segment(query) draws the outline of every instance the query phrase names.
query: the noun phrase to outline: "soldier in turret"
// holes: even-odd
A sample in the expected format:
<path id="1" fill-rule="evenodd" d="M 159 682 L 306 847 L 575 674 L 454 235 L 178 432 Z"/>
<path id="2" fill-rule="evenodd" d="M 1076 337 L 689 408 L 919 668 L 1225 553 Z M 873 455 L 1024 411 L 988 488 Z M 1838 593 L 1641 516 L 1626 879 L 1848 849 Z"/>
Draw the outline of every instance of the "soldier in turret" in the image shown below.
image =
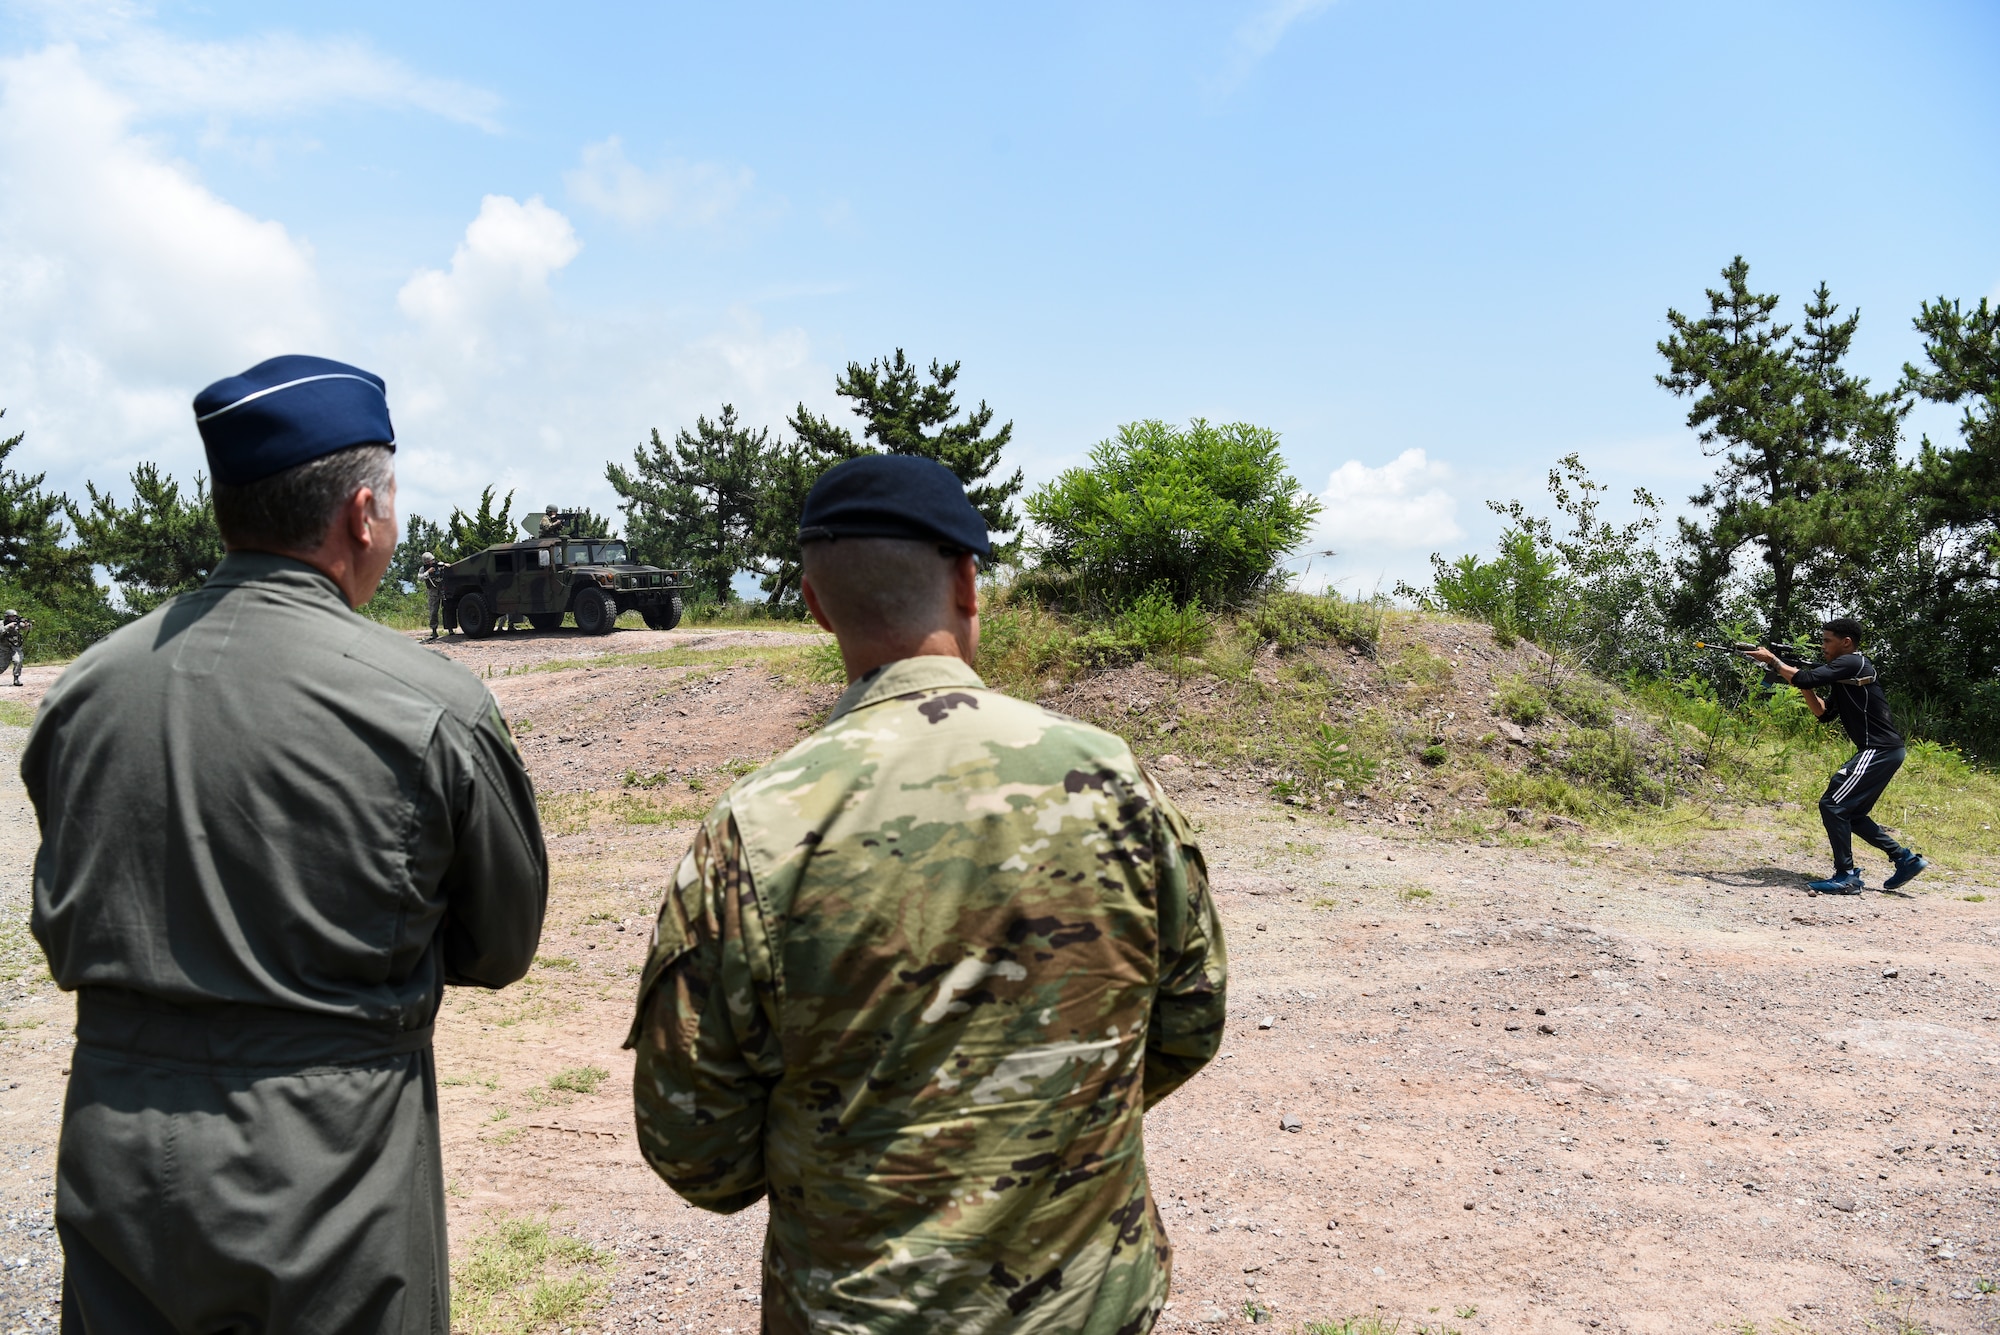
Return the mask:
<path id="1" fill-rule="evenodd" d="M 556 506 L 552 504 L 545 508 L 544 514 L 538 534 L 539 539 L 565 536 L 566 525 Z"/>

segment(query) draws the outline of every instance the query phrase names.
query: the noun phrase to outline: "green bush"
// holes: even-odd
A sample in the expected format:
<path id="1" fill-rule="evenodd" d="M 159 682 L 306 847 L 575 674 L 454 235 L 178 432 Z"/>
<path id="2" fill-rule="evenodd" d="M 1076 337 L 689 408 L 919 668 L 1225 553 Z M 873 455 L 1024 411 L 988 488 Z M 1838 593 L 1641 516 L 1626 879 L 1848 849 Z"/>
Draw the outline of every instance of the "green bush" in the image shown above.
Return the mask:
<path id="1" fill-rule="evenodd" d="M 1615 715 L 1612 697 L 1598 685 L 1583 678 L 1573 678 L 1557 684 L 1554 693 L 1554 707 L 1572 722 L 1588 728 L 1608 728 L 1613 723 Z"/>
<path id="2" fill-rule="evenodd" d="M 1383 614 L 1380 604 L 1371 600 L 1348 602 L 1336 596 L 1311 595 L 1288 590 L 1274 590 L 1266 594 L 1246 616 L 1242 625 L 1261 642 L 1269 642 L 1285 653 L 1312 645 L 1339 642 L 1372 651 L 1378 638 Z"/>
<path id="3" fill-rule="evenodd" d="M 1185 430 L 1159 421 L 1132 422 L 1093 449 L 1089 465 L 1069 470 L 1028 497 L 1027 510 L 1043 535 L 1038 550 L 1044 564 L 1073 577 L 1083 600 L 1118 606 L 1160 588 L 1177 604 L 1231 605 L 1284 580 L 1279 561 L 1306 538 L 1320 505 L 1286 470 L 1275 432 L 1243 423 L 1215 426 L 1196 418 Z"/>
<path id="4" fill-rule="evenodd" d="M 1506 717 L 1523 726 L 1531 726 L 1540 723 L 1546 715 L 1550 704 L 1547 694 L 1538 686 L 1517 675 L 1502 682 L 1494 707 Z"/>
<path id="5" fill-rule="evenodd" d="M 1161 652 L 1176 656 L 1188 654 L 1206 642 L 1211 632 L 1210 620 L 1198 605 L 1178 606 L 1164 589 L 1154 589 L 1133 600 L 1120 611 L 1117 620 L 1118 638 L 1145 653 Z"/>
<path id="6" fill-rule="evenodd" d="M 1648 773 L 1646 757 L 1629 731 L 1616 728 L 1585 728 L 1572 731 L 1564 739 L 1559 769 L 1569 777 L 1590 786 L 1646 805 L 1666 805 L 1668 789 Z"/>

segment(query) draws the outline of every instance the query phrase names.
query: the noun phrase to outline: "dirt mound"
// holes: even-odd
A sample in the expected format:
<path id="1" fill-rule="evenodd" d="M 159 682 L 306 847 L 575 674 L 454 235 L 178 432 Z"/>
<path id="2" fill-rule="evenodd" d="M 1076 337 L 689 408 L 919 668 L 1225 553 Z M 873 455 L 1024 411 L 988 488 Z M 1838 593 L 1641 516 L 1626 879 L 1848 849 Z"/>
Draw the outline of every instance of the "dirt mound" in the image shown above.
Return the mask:
<path id="1" fill-rule="evenodd" d="M 1335 811 L 1351 821 L 1473 833 L 1514 820 L 1542 828 L 1581 827 L 1580 815 L 1630 802 L 1657 801 L 1691 773 L 1667 732 L 1614 687 L 1559 664 L 1532 643 L 1500 640 L 1491 627 L 1434 616 L 1390 613 L 1373 648 L 1325 642 L 1284 650 L 1266 642 L 1235 661 L 1213 654 L 1182 676 L 1145 662 L 1099 671 L 1043 695 L 1041 703 L 1125 735 L 1170 789 L 1219 791 L 1242 798 L 1273 797 L 1296 806 Z"/>

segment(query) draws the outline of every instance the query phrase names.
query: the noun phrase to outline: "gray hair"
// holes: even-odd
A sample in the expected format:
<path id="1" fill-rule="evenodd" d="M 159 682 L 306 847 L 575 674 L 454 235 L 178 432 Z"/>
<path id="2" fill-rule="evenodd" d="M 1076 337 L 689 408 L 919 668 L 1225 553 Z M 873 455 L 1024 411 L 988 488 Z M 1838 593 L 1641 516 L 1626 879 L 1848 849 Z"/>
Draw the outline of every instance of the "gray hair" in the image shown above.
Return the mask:
<path id="1" fill-rule="evenodd" d="M 220 534 L 230 546 L 285 552 L 310 551 L 319 547 L 338 512 L 363 488 L 371 489 L 377 498 L 376 510 L 394 486 L 394 452 L 389 446 L 372 444 L 349 447 L 240 486 L 216 485 L 212 497 Z"/>
<path id="2" fill-rule="evenodd" d="M 836 633 L 916 638 L 950 624 L 955 558 L 942 552 L 936 541 L 870 537 L 812 541 L 803 545 L 803 570 Z"/>

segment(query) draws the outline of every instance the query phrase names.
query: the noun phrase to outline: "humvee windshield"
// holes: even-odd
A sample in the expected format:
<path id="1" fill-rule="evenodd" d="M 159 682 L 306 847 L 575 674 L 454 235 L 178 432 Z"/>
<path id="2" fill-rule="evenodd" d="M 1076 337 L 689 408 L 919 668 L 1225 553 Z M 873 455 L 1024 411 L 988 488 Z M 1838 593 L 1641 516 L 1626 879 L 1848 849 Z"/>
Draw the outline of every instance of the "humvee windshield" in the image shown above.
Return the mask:
<path id="1" fill-rule="evenodd" d="M 575 541 L 568 543 L 565 564 L 573 565 L 590 564 L 615 564 L 628 563 L 630 559 L 627 547 L 623 541 L 610 540 L 585 542 Z"/>

